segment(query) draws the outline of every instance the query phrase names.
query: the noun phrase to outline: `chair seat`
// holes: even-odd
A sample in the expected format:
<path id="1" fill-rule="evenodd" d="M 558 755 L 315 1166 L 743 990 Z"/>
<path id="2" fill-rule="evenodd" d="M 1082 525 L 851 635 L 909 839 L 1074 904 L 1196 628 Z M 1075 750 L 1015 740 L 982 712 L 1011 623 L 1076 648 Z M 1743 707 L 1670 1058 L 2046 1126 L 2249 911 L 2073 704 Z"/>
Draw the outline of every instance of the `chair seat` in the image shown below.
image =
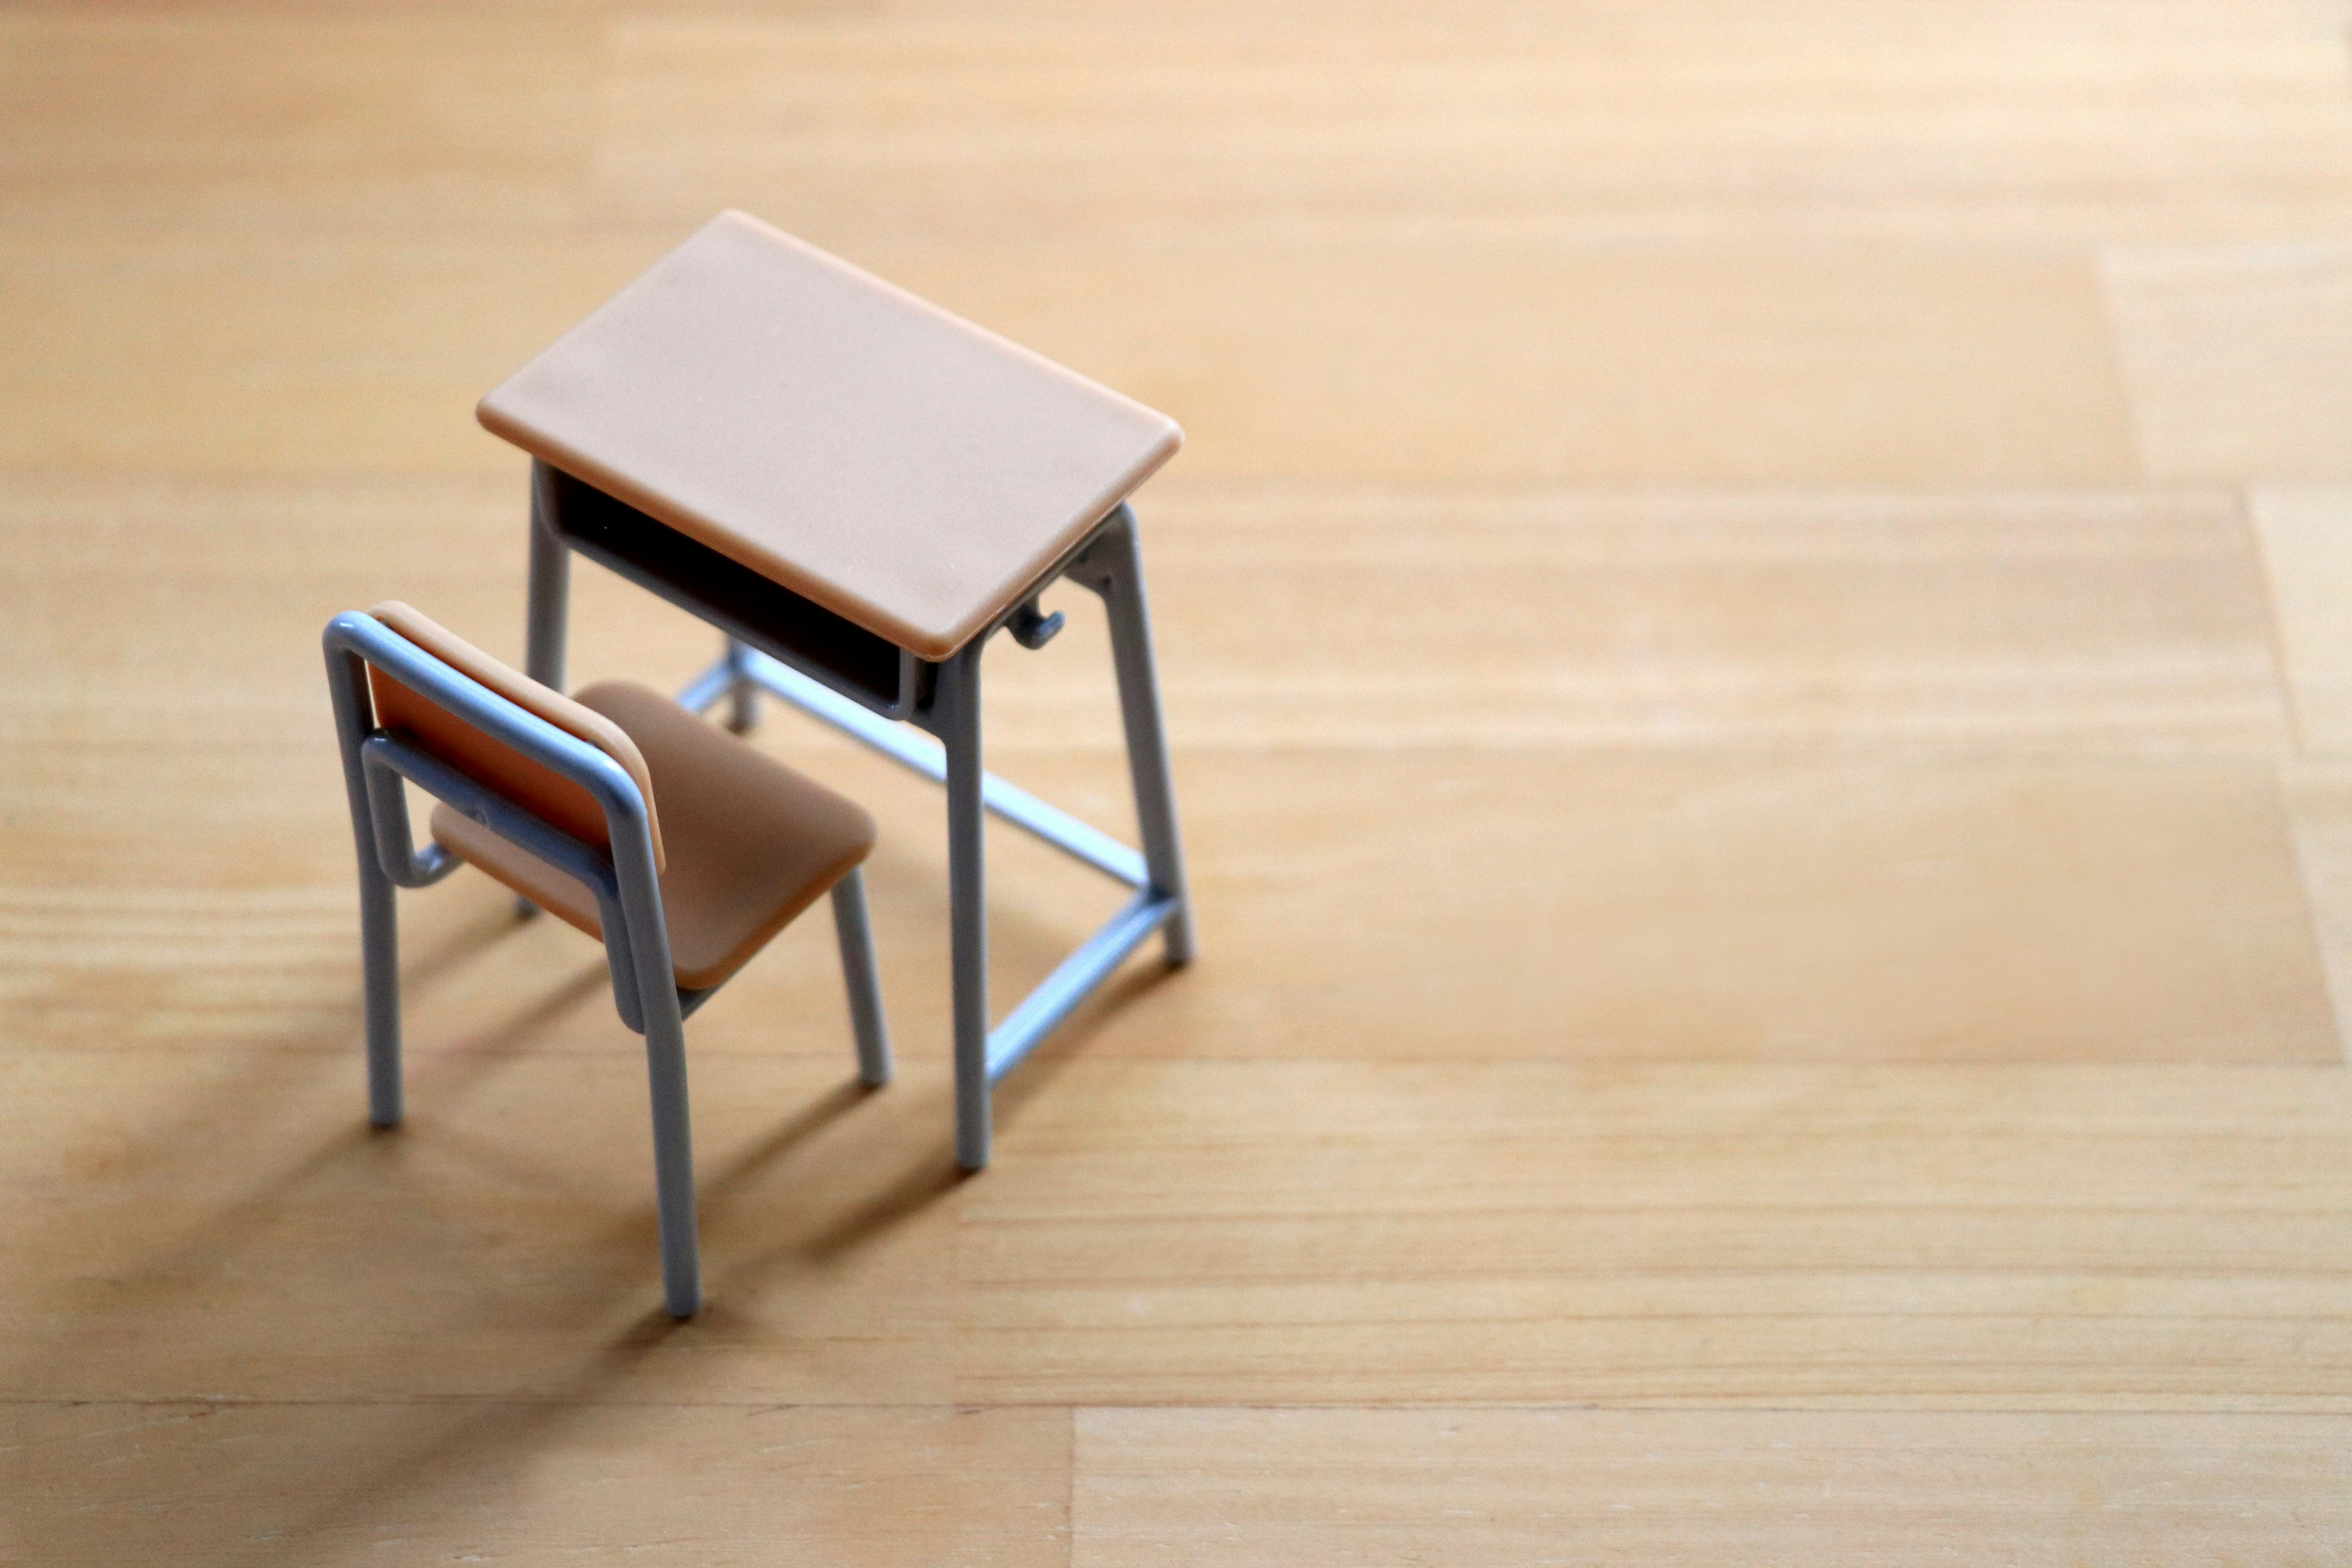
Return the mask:
<path id="1" fill-rule="evenodd" d="M 659 879 L 677 984 L 692 991 L 718 985 L 866 857 L 876 839 L 875 821 L 862 807 L 699 719 L 658 692 L 625 682 L 605 682 L 581 690 L 574 700 L 616 722 L 643 752 L 665 830 L 667 864 Z M 596 897 L 586 885 L 444 805 L 431 815 L 433 834 L 446 848 L 585 932 L 602 937 Z"/>

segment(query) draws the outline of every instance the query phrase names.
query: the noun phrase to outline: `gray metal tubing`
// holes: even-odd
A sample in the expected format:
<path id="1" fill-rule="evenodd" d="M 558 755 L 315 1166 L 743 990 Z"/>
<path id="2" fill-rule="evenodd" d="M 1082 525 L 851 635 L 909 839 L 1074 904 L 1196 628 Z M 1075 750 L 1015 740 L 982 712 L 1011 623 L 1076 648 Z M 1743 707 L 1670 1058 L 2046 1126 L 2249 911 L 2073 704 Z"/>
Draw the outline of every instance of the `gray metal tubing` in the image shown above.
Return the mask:
<path id="1" fill-rule="evenodd" d="M 397 921 L 394 887 L 370 858 L 360 873 L 361 912 L 369 1113 L 370 1124 L 382 1130 L 399 1126 L 404 1115 L 402 1068 Z"/>
<path id="2" fill-rule="evenodd" d="M 349 612 L 330 622 L 326 636 L 331 650 L 357 656 L 452 713 L 478 726 L 526 758 L 585 788 L 605 816 L 616 845 L 634 828 L 644 833 L 649 814 L 629 775 L 605 753 L 453 670 L 371 617 Z M 349 750 L 356 764 L 366 732 L 356 731 Z M 568 858 L 559 845 L 548 844 L 559 864 Z M 357 804 L 364 810 L 369 799 L 362 781 Z M 443 766 L 449 781 L 465 781 L 465 776 Z M 514 807 L 518 819 L 539 820 Z M 481 791 L 486 801 L 503 799 Z"/>
<path id="3" fill-rule="evenodd" d="M 738 639 L 728 637 L 721 661 L 729 672 L 730 712 L 726 727 L 739 734 L 749 732 L 757 723 L 759 684 L 749 676 L 748 660 L 751 649 Z"/>
<path id="4" fill-rule="evenodd" d="M 373 708 L 362 661 L 341 643 L 331 624 L 322 640 L 356 849 L 361 921 L 369 1119 L 379 1129 L 398 1126 L 404 1115 L 395 889 L 385 873 L 375 844 L 369 792 L 358 748 L 365 735 Z"/>
<path id="5" fill-rule="evenodd" d="M 604 900 L 617 898 L 617 879 L 609 858 L 393 731 L 378 731 L 362 743 L 362 761 L 371 773 L 372 794 L 381 797 L 396 788 L 383 782 L 387 776 L 406 779 L 477 822 L 586 884 Z M 405 805 L 395 795 L 394 804 Z"/>
<path id="6" fill-rule="evenodd" d="M 990 1155 L 991 1126 L 988 1061 L 988 1017 L 987 931 L 984 879 L 982 757 L 981 752 L 979 643 L 975 642 L 943 664 L 938 675 L 937 702 L 945 752 L 950 905 L 957 1162 L 967 1172 L 984 1169 Z"/>
<path id="7" fill-rule="evenodd" d="M 463 861 L 436 842 L 421 851 L 415 848 L 410 817 L 398 773 L 372 765 L 366 771 L 379 864 L 395 886 L 405 889 L 424 888 L 443 879 Z M 362 746 L 363 761 L 368 748 Z"/>
<path id="8" fill-rule="evenodd" d="M 859 1066 L 859 1080 L 871 1089 L 887 1085 L 892 1076 L 892 1065 L 861 868 L 855 868 L 831 889 L 831 900 Z"/>
<path id="9" fill-rule="evenodd" d="M 698 1310 L 701 1297 L 689 1101 L 680 999 L 677 994 L 650 837 L 640 804 L 635 833 L 614 832 L 614 859 L 643 1009 L 656 1182 L 657 1214 L 666 1308 L 673 1318 L 688 1319 Z"/>
<path id="10" fill-rule="evenodd" d="M 892 721 L 755 649 L 746 649 L 749 677 L 769 691 L 936 783 L 945 781 L 948 770 L 945 751 L 939 742 Z M 982 796 L 985 808 L 1099 870 L 1133 887 L 1145 887 L 1150 878 L 1145 856 L 1107 834 L 996 775 L 983 774 Z M 692 682 L 679 699 L 680 704 L 700 712 L 727 690 L 728 667 L 723 660 Z"/>
<path id="11" fill-rule="evenodd" d="M 1064 574 L 1097 592 L 1106 603 L 1142 852 L 985 772 L 982 764 L 979 663 L 990 634 L 982 634 L 939 668 L 929 742 L 824 683 L 730 637 L 721 660 L 690 683 L 679 700 L 698 712 L 730 694 L 740 705 L 747 683 L 758 685 L 919 773 L 947 784 L 958 1160 L 966 1170 L 982 1170 L 989 1161 L 991 1086 L 1077 1007 L 1154 930 L 1161 932 L 1170 965 L 1190 963 L 1195 950 L 1135 516 L 1123 502 L 1071 560 Z M 1142 892 L 1066 960 L 991 1034 L 989 1030 L 982 820 L 990 811 Z"/>
<path id="12" fill-rule="evenodd" d="M 371 708 L 364 665 L 373 664 L 415 691 L 485 729 L 520 753 L 582 784 L 604 809 L 617 842 L 633 819 L 642 834 L 646 812 L 632 781 L 609 757 L 450 669 L 370 616 L 349 612 L 331 620 L 323 633 L 356 839 L 362 847 L 360 874 L 368 1042 L 371 1122 L 388 1128 L 401 1120 L 396 910 L 393 903 L 394 868 L 440 875 L 414 854 L 405 801 L 392 780 L 372 778 L 371 760 L 395 755 L 390 737 L 369 735 L 364 729 Z M 472 782 L 444 767 L 445 778 L 432 779 L 431 758 L 408 774 L 437 795 Z M 519 832 L 519 840 L 563 866 L 567 858 L 557 844 L 533 842 Z"/>
<path id="13" fill-rule="evenodd" d="M 1156 673 L 1136 520 L 1130 508 L 1122 502 L 1072 574 L 1102 595 L 1108 614 L 1133 793 L 1151 891 L 1175 900 L 1163 927 L 1167 960 L 1172 967 L 1189 963 L 1194 952 L 1188 894 Z"/>
<path id="14" fill-rule="evenodd" d="M 558 691 L 564 689 L 571 552 L 553 528 L 555 472 L 541 460 L 532 459 L 530 487 L 530 555 L 526 670 L 534 679 Z"/>
<path id="15" fill-rule="evenodd" d="M 330 623 L 329 637 L 347 657 L 365 658 L 430 700 L 483 729 L 523 754 L 586 788 L 604 808 L 615 842 L 628 831 L 627 820 L 646 816 L 632 780 L 604 753 L 465 678 L 367 616 L 352 615 Z M 642 1008 L 633 963 L 612 954 L 627 943 L 629 924 L 609 860 L 437 760 L 385 735 L 366 739 L 350 754 L 364 773 L 369 760 L 397 761 L 396 773 L 596 889 L 614 975 L 616 1005 L 630 1028 L 642 1030 Z M 362 800 L 383 799 L 387 813 L 402 819 L 392 847 L 395 853 L 407 840 L 404 797 L 372 780 L 362 784 Z"/>
<path id="16" fill-rule="evenodd" d="M 597 892 L 608 959 L 613 967 L 616 1004 L 626 1024 L 646 1036 L 667 1304 L 674 1316 L 691 1317 L 699 1301 L 689 1114 L 683 1046 L 681 999 L 676 990 L 649 838 L 639 816 L 641 844 L 633 857 L 626 831 L 616 831 L 611 859 L 419 749 L 382 732 L 362 744 L 365 760 L 379 777 L 405 776 L 499 834 L 585 882 Z"/>
<path id="17" fill-rule="evenodd" d="M 723 658 L 693 679 L 675 699 L 681 707 L 698 714 L 706 714 L 722 698 L 729 694 L 734 677 L 730 661 Z"/>
<path id="18" fill-rule="evenodd" d="M 1120 963 L 1179 910 L 1176 901 L 1147 891 L 1135 898 L 1068 957 L 990 1034 L 987 1049 L 988 1078 L 993 1085 L 1060 1024 L 1118 968 Z"/>
<path id="19" fill-rule="evenodd" d="M 347 613 L 331 620 L 325 635 L 330 657 L 356 655 L 538 763 L 586 789 L 606 817 L 617 921 L 606 920 L 607 948 L 625 948 L 643 1011 L 651 1100 L 666 1304 L 675 1317 L 691 1316 L 700 1299 L 682 1022 L 652 851 L 648 808 L 628 774 L 608 755 L 456 672 L 369 616 Z M 365 692 L 336 684 L 339 729 L 347 741 L 347 775 L 359 824 L 371 815 L 362 747 L 389 765 L 415 766 L 419 784 L 436 792 L 471 782 L 391 736 L 359 737 L 359 699 Z M 500 825 L 517 827 L 526 847 L 552 849 L 559 866 L 567 858 L 562 846 L 530 831 L 539 819 L 515 807 L 517 822 L 499 816 Z M 374 832 L 369 826 L 362 837 L 373 857 Z M 390 889 L 380 864 L 374 873 Z"/>
<path id="20" fill-rule="evenodd" d="M 564 689 L 571 551 L 553 528 L 554 470 L 536 458 L 531 462 L 530 498 L 530 552 L 526 658 L 526 672 L 559 692 Z M 528 919 L 540 911 L 530 900 L 518 896 L 514 903 L 519 915 Z"/>
<path id="21" fill-rule="evenodd" d="M 634 962 L 627 946 L 628 925 L 610 858 L 418 748 L 383 731 L 362 742 L 362 752 L 379 811 L 379 847 L 386 837 L 381 826 L 385 816 L 398 816 L 403 842 L 406 833 L 405 800 L 398 794 L 396 778 L 404 778 L 487 827 L 587 885 L 596 897 L 616 1008 L 625 1026 L 642 1035 L 646 1026 Z"/>

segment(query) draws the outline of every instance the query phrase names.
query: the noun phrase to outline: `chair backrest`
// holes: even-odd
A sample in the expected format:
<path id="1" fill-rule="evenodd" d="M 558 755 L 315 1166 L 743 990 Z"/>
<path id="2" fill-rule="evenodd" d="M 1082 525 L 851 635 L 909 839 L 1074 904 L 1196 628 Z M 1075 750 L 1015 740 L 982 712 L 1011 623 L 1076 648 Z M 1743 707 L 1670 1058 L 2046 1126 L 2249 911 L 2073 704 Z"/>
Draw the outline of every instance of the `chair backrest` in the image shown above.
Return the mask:
<path id="1" fill-rule="evenodd" d="M 519 752 L 498 738 L 370 664 L 367 671 L 377 726 L 405 731 L 416 743 L 478 782 L 585 843 L 609 848 L 609 831 L 603 810 L 585 788 Z M 606 753 L 627 773 L 645 800 L 656 869 L 667 863 L 650 774 L 638 746 L 613 721 L 487 655 L 404 603 L 389 601 L 372 607 L 369 615 L 414 647 L 509 702 Z"/>

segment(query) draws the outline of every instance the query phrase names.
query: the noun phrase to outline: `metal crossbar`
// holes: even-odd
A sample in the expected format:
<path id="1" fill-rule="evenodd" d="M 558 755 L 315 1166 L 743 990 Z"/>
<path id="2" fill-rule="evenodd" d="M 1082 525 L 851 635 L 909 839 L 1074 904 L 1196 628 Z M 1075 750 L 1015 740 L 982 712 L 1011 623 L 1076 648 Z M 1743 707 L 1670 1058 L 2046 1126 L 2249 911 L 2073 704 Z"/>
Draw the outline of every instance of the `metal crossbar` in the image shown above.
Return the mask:
<path id="1" fill-rule="evenodd" d="M 1178 899 L 1145 892 L 1133 899 L 1068 957 L 990 1033 L 987 1039 L 987 1074 L 992 1084 L 1000 1079 L 1109 977 L 1126 957 L 1165 923 L 1179 908 Z"/>
<path id="2" fill-rule="evenodd" d="M 988 810 L 1124 884 L 1142 890 L 1067 957 L 987 1035 L 987 1078 L 992 1085 L 1022 1060 L 1181 907 L 1179 899 L 1152 892 L 1143 854 L 993 773 L 983 773 L 982 802 Z M 684 689 L 677 699 L 683 708 L 704 713 L 738 692 L 740 680 L 748 680 L 935 783 L 946 782 L 946 751 L 940 742 L 878 714 L 766 654 L 737 645 Z"/>
<path id="3" fill-rule="evenodd" d="M 749 727 L 759 691 L 768 692 L 946 788 L 958 1162 L 971 1171 L 989 1162 L 992 1086 L 1077 1008 L 1149 937 L 1159 935 L 1171 968 L 1192 960 L 1193 942 L 1134 515 L 1118 504 L 1002 619 L 929 669 L 929 698 L 896 716 L 868 706 L 782 650 L 800 646 L 779 626 L 746 623 L 676 572 L 638 571 L 630 559 L 572 539 L 561 524 L 562 494 L 551 468 L 535 462 L 528 644 L 530 673 L 547 685 L 562 687 L 571 553 L 576 548 L 709 622 L 729 637 L 724 657 L 685 686 L 679 703 L 701 713 L 726 700 L 731 728 Z M 998 629 L 1031 649 L 1045 646 L 1061 621 L 1039 610 L 1038 593 L 1058 581 L 1087 587 L 1105 602 L 1140 847 L 1139 851 L 982 768 L 980 654 Z M 990 812 L 1135 890 L 1134 897 L 993 1028 L 989 1022 L 983 817 Z M 789 612 L 824 626 L 840 618 L 813 605 Z"/>
<path id="4" fill-rule="evenodd" d="M 937 741 L 904 724 L 879 716 L 859 703 L 764 653 L 743 647 L 740 658 L 745 679 L 934 782 L 944 784 L 947 774 L 945 748 Z M 1129 887 L 1145 888 L 1150 880 L 1144 855 L 1099 829 L 992 773 L 983 775 L 982 803 L 991 812 Z M 691 710 L 706 711 L 732 690 L 735 660 L 724 657 L 688 687 L 677 700 Z"/>

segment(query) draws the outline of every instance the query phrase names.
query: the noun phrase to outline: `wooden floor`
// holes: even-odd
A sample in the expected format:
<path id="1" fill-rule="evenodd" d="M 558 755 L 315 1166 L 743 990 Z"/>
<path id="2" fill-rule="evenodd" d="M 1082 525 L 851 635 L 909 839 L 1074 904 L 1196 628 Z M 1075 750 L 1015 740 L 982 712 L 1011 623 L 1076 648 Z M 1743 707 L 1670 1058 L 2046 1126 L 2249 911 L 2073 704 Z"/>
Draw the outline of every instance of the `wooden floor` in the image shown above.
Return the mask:
<path id="1" fill-rule="evenodd" d="M 0 1563 L 735 1564 L 2343 1563 L 2352 1550 L 2352 13 L 2305 0 L 1380 0 L 558 5 L 154 3 L 0 14 Z M 721 205 L 744 206 L 1179 416 L 1192 440 L 1141 505 L 1204 949 L 1192 971 L 1135 970 L 1007 1086 L 994 1168 L 963 1183 L 950 1170 L 941 816 L 929 788 L 780 715 L 760 742 L 872 803 L 886 831 L 871 880 L 902 1080 L 860 1097 L 827 933 L 791 931 L 691 1026 L 709 1310 L 685 1327 L 659 1316 L 641 1053 L 612 1015 L 594 948 L 469 876 L 405 899 L 413 1121 L 394 1136 L 363 1126 L 351 851 L 315 637 L 328 615 L 395 594 L 513 657 L 523 602 L 522 462 L 471 422 L 474 397 Z M 1047 653 L 992 655 L 992 742 L 1015 779 L 1118 821 L 1120 765 L 1098 611 L 1064 595 L 1077 626 Z M 1088 878 L 1010 840 L 996 847 L 1001 994 L 1035 978 L 1110 905 Z M 708 632 L 589 570 L 578 586 L 576 672 L 678 681 L 713 653 Z"/>

